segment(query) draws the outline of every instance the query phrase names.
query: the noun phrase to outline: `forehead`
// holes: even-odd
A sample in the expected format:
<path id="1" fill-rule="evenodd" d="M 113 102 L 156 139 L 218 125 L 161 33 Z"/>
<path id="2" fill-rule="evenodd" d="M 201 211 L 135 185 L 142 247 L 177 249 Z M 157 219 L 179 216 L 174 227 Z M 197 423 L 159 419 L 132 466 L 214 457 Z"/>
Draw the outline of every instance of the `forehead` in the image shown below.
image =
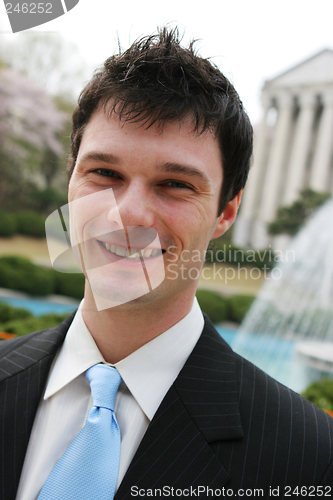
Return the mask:
<path id="1" fill-rule="evenodd" d="M 104 110 L 97 110 L 86 126 L 81 142 L 78 155 L 78 160 L 91 151 L 119 155 L 124 159 L 138 160 L 144 158 L 152 162 L 157 161 L 188 163 L 198 168 L 203 169 L 218 179 L 222 179 L 222 161 L 219 145 L 212 132 L 208 130 L 202 133 L 198 133 L 194 129 L 193 121 L 189 118 L 186 120 L 163 124 L 155 123 L 150 127 L 145 124 L 122 120 L 115 114 L 108 115 Z"/>

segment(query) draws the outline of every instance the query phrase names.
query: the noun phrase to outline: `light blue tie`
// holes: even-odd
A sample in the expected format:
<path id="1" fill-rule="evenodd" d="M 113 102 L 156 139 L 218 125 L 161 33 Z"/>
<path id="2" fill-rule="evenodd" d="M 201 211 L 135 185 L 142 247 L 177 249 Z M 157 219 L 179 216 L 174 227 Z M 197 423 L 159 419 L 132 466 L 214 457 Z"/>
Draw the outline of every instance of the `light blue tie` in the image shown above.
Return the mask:
<path id="1" fill-rule="evenodd" d="M 93 406 L 88 413 L 85 425 L 58 461 L 48 477 L 39 495 L 37 500 L 100 500 L 113 499 L 115 492 L 119 467 L 120 447 L 120 434 L 114 411 L 115 400 L 121 377 L 115 368 L 101 364 L 96 364 L 86 371 L 86 377 L 90 384 L 93 400 Z"/>

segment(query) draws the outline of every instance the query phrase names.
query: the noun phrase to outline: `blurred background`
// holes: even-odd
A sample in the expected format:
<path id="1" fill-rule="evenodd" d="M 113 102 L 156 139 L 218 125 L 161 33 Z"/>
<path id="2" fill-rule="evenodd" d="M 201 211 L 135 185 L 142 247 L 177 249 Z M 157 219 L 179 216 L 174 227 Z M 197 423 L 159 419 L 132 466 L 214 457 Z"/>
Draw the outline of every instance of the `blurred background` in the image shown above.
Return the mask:
<path id="1" fill-rule="evenodd" d="M 318 0 L 315 4 L 298 0 L 274 2 L 265 0 L 213 1 L 206 5 L 190 1 L 158 3 L 152 1 L 117 3 L 107 0 L 81 0 L 74 8 L 60 17 L 33 29 L 13 34 L 3 3 L 0 3 L 0 324 L 1 338 L 5 339 L 57 324 L 76 307 L 83 294 L 83 275 L 58 272 L 51 269 L 45 237 L 45 220 L 50 213 L 67 202 L 65 173 L 72 113 L 80 91 L 95 69 L 121 46 L 126 49 L 137 37 L 154 32 L 158 26 L 178 26 L 185 46 L 194 37 L 200 55 L 210 58 L 235 85 L 254 126 L 255 134 L 254 162 L 237 221 L 228 233 L 214 242 L 208 252 L 197 296 L 203 310 L 209 314 L 224 338 L 239 352 L 282 382 L 328 410 L 333 410 L 333 208 L 332 204 L 333 182 L 333 4 L 328 0 Z"/>

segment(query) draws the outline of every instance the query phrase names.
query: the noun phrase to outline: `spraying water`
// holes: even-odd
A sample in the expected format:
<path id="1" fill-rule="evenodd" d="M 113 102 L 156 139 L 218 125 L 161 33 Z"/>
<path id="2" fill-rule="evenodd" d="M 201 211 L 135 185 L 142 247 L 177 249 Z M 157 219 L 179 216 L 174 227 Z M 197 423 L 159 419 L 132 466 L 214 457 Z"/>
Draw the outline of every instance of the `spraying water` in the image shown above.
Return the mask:
<path id="1" fill-rule="evenodd" d="M 309 383 L 325 376 L 333 376 L 333 200 L 328 200 L 313 216 L 293 240 L 285 255 L 275 268 L 270 278 L 264 285 L 240 327 L 233 344 L 234 350 L 257 365 L 279 381 L 298 392 L 304 390 Z"/>

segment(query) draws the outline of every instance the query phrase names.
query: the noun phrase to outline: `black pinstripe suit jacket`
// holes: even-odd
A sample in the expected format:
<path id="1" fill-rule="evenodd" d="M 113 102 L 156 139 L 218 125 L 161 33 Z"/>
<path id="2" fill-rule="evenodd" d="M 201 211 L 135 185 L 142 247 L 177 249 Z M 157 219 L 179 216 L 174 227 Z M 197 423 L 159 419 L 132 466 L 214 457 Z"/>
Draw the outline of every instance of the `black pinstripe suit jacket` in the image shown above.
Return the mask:
<path id="1" fill-rule="evenodd" d="M 242 498 L 243 489 L 253 493 L 255 488 L 262 488 L 264 495 L 256 494 L 260 498 L 287 498 L 288 487 L 308 487 L 322 485 L 326 494 L 333 485 L 333 419 L 298 395 L 275 381 L 253 365 L 233 352 L 206 318 L 205 328 L 198 342 L 180 374 L 160 405 L 115 496 L 115 500 L 134 498 L 139 489 L 143 497 L 150 497 L 151 489 L 155 497 L 160 497 L 158 489 L 166 487 L 163 493 L 175 496 L 181 494 L 203 498 L 230 496 L 231 489 L 235 498 Z M 34 419 L 52 361 L 65 336 L 72 317 L 58 327 L 0 343 L 0 500 L 14 500 Z M 272 496 L 270 488 L 276 493 L 279 486 L 279 495 Z"/>

